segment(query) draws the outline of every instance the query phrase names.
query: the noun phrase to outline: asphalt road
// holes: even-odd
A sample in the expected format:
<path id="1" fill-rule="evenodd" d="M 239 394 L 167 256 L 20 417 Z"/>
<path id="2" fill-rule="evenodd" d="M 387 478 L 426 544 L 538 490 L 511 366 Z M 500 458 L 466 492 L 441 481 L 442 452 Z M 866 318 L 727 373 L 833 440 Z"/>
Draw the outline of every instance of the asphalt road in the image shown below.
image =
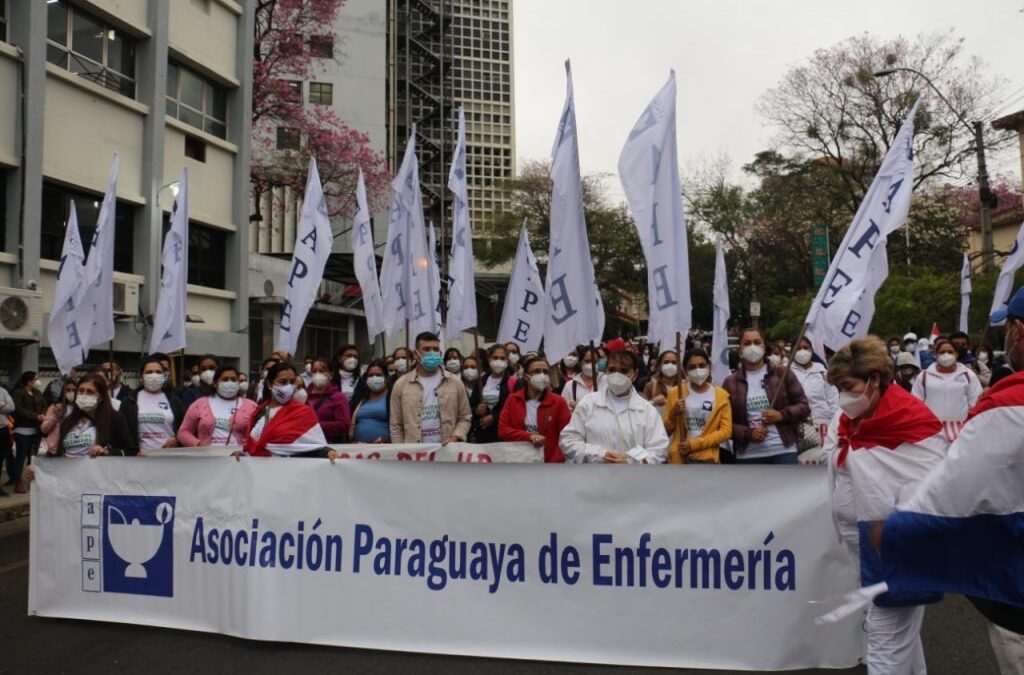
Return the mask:
<path id="1" fill-rule="evenodd" d="M 106 623 L 27 617 L 28 519 L 24 518 L 0 526 L 0 628 L 2 649 L 0 673 L 47 675 L 51 673 L 94 674 L 128 673 L 197 675 L 242 673 L 249 675 L 292 673 L 444 673 L 448 675 L 498 675 L 526 673 L 578 675 L 596 673 L 603 675 L 647 674 L 665 672 L 659 669 L 614 667 L 427 655 L 249 641 L 220 635 Z M 922 634 L 930 675 L 998 675 L 998 670 L 988 641 L 986 623 L 963 598 L 951 597 L 927 610 Z M 862 667 L 840 671 L 830 670 L 798 671 L 804 673 L 866 673 Z M 679 670 L 683 673 L 724 673 L 720 671 Z"/>

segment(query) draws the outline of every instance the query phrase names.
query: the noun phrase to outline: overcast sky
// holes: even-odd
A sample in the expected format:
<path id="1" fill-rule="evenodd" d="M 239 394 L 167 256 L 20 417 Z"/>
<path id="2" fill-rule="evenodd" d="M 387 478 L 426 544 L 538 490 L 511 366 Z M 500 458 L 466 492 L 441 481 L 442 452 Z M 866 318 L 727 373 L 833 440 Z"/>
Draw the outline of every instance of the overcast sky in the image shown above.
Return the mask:
<path id="1" fill-rule="evenodd" d="M 1003 114 L 1024 108 L 1024 0 L 861 0 L 852 3 L 817 0 L 513 0 L 517 155 L 519 160 L 548 158 L 564 99 L 565 87 L 563 60 L 572 58 L 582 171 L 614 173 L 622 145 L 640 113 L 666 79 L 670 68 L 677 70 L 679 150 L 682 168 L 723 153 L 729 155 L 734 174 L 760 150 L 770 146 L 772 131 L 754 109 L 759 97 L 779 82 L 787 70 L 815 51 L 865 31 L 884 39 L 955 28 L 965 40 L 965 52 L 981 57 L 992 73 L 1006 78 L 1010 106 Z M 1020 163 L 1013 154 L 998 158 L 995 169 L 1020 179 Z M 622 198 L 618 180 L 607 181 L 610 197 Z"/>

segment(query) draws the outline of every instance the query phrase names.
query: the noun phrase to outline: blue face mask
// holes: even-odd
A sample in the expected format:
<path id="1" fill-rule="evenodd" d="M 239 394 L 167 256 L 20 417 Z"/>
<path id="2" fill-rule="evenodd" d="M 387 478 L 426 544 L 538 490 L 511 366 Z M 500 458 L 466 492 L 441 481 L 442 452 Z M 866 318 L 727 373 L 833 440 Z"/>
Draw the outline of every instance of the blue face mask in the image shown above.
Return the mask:
<path id="1" fill-rule="evenodd" d="M 429 371 L 435 371 L 441 367 L 443 361 L 442 356 L 439 352 L 428 352 L 422 355 L 422 364 L 425 369 Z"/>
<path id="2" fill-rule="evenodd" d="M 607 360 L 606 358 L 602 358 L 598 360 L 598 371 L 603 373 L 605 371 L 607 364 Z"/>

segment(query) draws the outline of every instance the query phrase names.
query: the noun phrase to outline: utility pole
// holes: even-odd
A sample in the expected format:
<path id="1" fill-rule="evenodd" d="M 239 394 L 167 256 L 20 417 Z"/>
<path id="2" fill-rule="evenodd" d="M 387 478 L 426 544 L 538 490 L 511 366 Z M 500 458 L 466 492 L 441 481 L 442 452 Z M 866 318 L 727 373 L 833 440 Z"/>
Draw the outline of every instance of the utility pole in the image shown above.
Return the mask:
<path id="1" fill-rule="evenodd" d="M 994 247 L 992 229 L 991 214 L 993 202 L 993 195 L 990 188 L 983 138 L 983 125 L 981 121 L 974 122 L 975 143 L 978 166 L 978 178 L 980 209 L 980 227 L 982 259 L 982 268 L 986 273 L 994 268 Z"/>

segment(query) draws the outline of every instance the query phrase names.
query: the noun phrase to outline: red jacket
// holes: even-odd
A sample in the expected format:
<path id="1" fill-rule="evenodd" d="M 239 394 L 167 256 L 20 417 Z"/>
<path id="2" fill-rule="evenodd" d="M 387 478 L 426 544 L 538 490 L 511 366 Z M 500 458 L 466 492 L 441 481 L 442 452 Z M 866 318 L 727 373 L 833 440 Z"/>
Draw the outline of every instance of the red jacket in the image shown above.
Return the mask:
<path id="1" fill-rule="evenodd" d="M 565 461 L 559 443 L 559 437 L 563 429 L 570 421 L 571 414 L 565 399 L 548 390 L 541 399 L 537 415 L 538 433 L 545 437 L 544 458 L 545 463 L 560 463 Z M 503 441 L 529 442 L 531 434 L 525 430 L 526 406 L 526 390 L 522 389 L 510 395 L 506 401 L 499 419 L 498 432 L 499 439 Z"/>

